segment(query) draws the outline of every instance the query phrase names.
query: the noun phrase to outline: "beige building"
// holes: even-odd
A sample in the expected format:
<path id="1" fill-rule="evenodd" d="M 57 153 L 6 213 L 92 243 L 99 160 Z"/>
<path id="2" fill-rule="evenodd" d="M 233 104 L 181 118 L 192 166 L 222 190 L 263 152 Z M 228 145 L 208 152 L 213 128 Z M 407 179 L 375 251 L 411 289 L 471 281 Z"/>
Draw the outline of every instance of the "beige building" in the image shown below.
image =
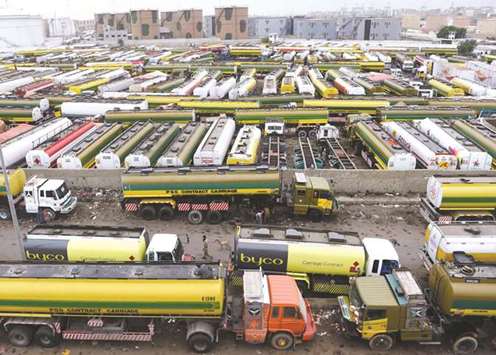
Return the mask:
<path id="1" fill-rule="evenodd" d="M 240 39 L 248 39 L 248 7 L 224 7 L 224 8 L 215 8 L 215 31 L 218 38 L 223 40 Z"/>
<path id="2" fill-rule="evenodd" d="M 432 31 L 437 32 L 443 27 L 449 25 L 449 20 L 448 16 L 442 15 L 429 15 L 425 17 L 425 23 L 423 29 L 424 31 L 428 32 Z"/>
<path id="3" fill-rule="evenodd" d="M 414 29 L 418 30 L 420 28 L 421 24 L 421 16 L 419 15 L 405 15 L 401 17 L 401 27 L 404 29 Z"/>
<path id="4" fill-rule="evenodd" d="M 81 34 L 85 32 L 94 31 L 95 29 L 95 20 L 93 19 L 89 20 L 74 20 L 76 31 L 77 34 Z"/>
<path id="5" fill-rule="evenodd" d="M 130 13 L 130 38 L 134 40 L 138 40 L 159 39 L 160 33 L 160 28 L 159 15 L 158 10 L 131 10 Z"/>
<path id="6" fill-rule="evenodd" d="M 203 11 L 200 9 L 190 9 L 186 10 L 161 12 L 161 32 L 166 34 L 165 37 L 178 38 L 199 38 L 203 37 Z"/>
<path id="7" fill-rule="evenodd" d="M 129 13 L 117 13 L 113 14 L 109 13 L 104 13 L 102 14 L 95 14 L 95 18 L 94 22 L 95 26 L 95 31 L 97 39 L 104 39 L 104 35 L 107 33 L 117 31 L 130 33 L 130 17 Z"/>
<path id="8" fill-rule="evenodd" d="M 477 31 L 478 29 L 480 35 L 484 37 L 495 37 L 496 39 L 496 18 L 490 18 L 488 19 L 482 19 L 478 21 L 477 26 Z"/>
<path id="9" fill-rule="evenodd" d="M 465 16 L 454 16 L 452 19 L 452 25 L 457 27 L 464 28 L 468 28 L 472 23 L 471 24 L 472 20 L 471 17 Z"/>

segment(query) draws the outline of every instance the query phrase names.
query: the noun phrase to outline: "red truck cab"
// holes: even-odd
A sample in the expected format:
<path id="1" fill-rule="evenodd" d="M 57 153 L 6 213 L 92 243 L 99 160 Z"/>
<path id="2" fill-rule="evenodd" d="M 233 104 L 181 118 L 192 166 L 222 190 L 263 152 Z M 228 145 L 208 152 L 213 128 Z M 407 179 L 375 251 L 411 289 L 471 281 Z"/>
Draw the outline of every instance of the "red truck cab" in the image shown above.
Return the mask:
<path id="1" fill-rule="evenodd" d="M 245 271 L 244 280 L 244 338 L 246 342 L 257 344 L 270 341 L 271 346 L 278 350 L 286 350 L 292 348 L 298 343 L 309 341 L 313 339 L 316 333 L 316 326 L 310 305 L 302 296 L 296 282 L 292 277 L 285 275 L 278 275 L 260 276 L 254 276 L 261 273 L 252 271 L 252 278 L 249 271 Z"/>

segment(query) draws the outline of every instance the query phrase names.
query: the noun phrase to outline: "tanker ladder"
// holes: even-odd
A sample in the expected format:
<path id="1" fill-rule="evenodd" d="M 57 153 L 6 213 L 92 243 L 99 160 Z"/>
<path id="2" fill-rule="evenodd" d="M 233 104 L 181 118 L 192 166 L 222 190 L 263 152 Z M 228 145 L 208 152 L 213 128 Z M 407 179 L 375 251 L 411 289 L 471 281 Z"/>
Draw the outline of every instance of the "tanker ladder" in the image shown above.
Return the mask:
<path id="1" fill-rule="evenodd" d="M 331 168 L 335 168 L 347 170 L 352 170 L 357 169 L 356 166 L 337 138 L 324 138 L 326 139 L 321 139 L 321 143 L 326 151 L 329 164 Z"/>
<path id="2" fill-rule="evenodd" d="M 309 138 L 307 137 L 303 138 L 299 136 L 299 145 L 300 149 L 301 157 L 303 160 L 303 169 L 315 169 L 317 168 L 317 164 L 311 143 Z"/>

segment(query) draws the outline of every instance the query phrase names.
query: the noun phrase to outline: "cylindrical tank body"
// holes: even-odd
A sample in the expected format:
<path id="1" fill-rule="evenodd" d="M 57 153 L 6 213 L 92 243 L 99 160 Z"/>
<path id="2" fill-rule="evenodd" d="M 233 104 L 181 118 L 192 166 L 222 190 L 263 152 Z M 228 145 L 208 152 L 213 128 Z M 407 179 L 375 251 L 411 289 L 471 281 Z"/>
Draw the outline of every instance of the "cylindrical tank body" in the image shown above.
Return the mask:
<path id="1" fill-rule="evenodd" d="M 193 94 L 194 96 L 198 96 L 202 98 L 206 98 L 209 94 L 210 90 L 217 85 L 217 80 L 213 78 L 209 80 L 205 83 L 205 84 L 199 87 L 197 87 L 193 90 Z"/>
<path id="2" fill-rule="evenodd" d="M 64 152 L 70 149 L 91 133 L 96 128 L 96 124 L 92 122 L 87 122 L 77 126 L 73 129 L 68 130 L 68 132 L 55 142 L 53 142 L 46 147 L 30 150 L 26 155 L 26 160 L 28 167 L 32 168 L 36 167 L 47 168 L 51 166 Z"/>
<path id="3" fill-rule="evenodd" d="M 117 109 L 125 111 L 128 110 L 148 110 L 148 103 L 145 101 L 135 101 L 137 102 L 129 101 L 117 101 L 111 102 L 107 101 L 99 102 L 86 102 L 82 101 L 80 102 L 66 102 L 62 103 L 61 108 L 62 115 L 67 116 L 87 116 L 104 115 L 108 111 L 116 110 Z"/>
<path id="4" fill-rule="evenodd" d="M 390 103 L 385 100 L 351 100 L 347 99 L 339 100 L 306 100 L 306 98 L 303 102 L 303 107 L 310 108 L 310 107 L 323 108 L 327 108 L 331 111 L 336 110 L 340 112 L 348 112 L 352 111 L 365 113 L 369 111 L 375 115 L 377 109 L 384 107 L 389 107 Z"/>
<path id="5" fill-rule="evenodd" d="M 202 278 L 195 276 L 195 269 L 199 269 L 194 265 L 89 265 L 73 264 L 81 272 L 76 276 L 71 274 L 66 265 L 34 265 L 24 264 L 29 268 L 37 268 L 48 276 L 39 276 L 27 277 L 25 272 L 21 274 L 8 274 L 7 270 L 0 279 L 0 312 L 5 313 L 47 314 L 58 313 L 77 315 L 99 314 L 113 316 L 123 315 L 128 316 L 201 316 L 220 317 L 224 310 L 224 277 Z M 176 273 L 179 277 L 161 276 L 165 270 L 178 267 L 178 271 L 170 270 L 169 275 Z M 90 268 L 97 270 L 101 277 L 94 277 L 97 271 L 84 272 Z M 188 275 L 180 276 L 185 274 L 184 269 L 188 271 Z M 18 270 L 20 265 L 12 269 Z"/>
<path id="6" fill-rule="evenodd" d="M 193 157 L 193 163 L 195 166 L 199 166 L 222 165 L 225 158 L 235 131 L 235 123 L 233 119 L 224 117 L 220 117 L 214 122 L 198 147 Z"/>
<path id="7" fill-rule="evenodd" d="M 416 160 L 413 154 L 407 152 L 393 139 L 376 124 L 374 123 L 368 123 L 360 122 L 355 125 L 355 131 L 357 135 L 374 156 L 381 169 L 394 170 L 414 170 L 416 166 Z"/>
<path id="8" fill-rule="evenodd" d="M 34 82 L 34 78 L 31 76 L 27 76 L 20 78 L 11 80 L 3 82 L 0 82 L 0 94 L 6 94 L 10 92 L 12 92 L 17 88 L 24 85 Z"/>
<path id="9" fill-rule="evenodd" d="M 464 96 L 465 94 L 463 89 L 453 87 L 440 81 L 433 79 L 432 79 L 428 81 L 428 82 L 431 87 L 437 90 L 438 93 L 442 96 L 450 97 L 457 96 Z"/>
<path id="10" fill-rule="evenodd" d="M 417 135 L 413 135 L 399 124 L 395 122 L 383 122 L 381 125 L 387 133 L 391 135 L 395 139 L 408 151 L 413 153 L 422 163 L 427 169 L 436 170 L 456 170 L 457 164 L 457 158 L 444 150 L 440 153 L 432 150 L 427 146 L 423 142 L 429 138 L 417 131 Z M 425 142 L 426 143 L 431 143 L 430 145 L 439 147 L 435 142 Z"/>
<path id="11" fill-rule="evenodd" d="M 261 131 L 258 127 L 250 125 L 245 125 L 240 129 L 227 158 L 227 165 L 249 165 L 256 164 L 258 151 L 261 139 Z"/>
<path id="12" fill-rule="evenodd" d="M 179 95 L 187 96 L 188 95 L 192 95 L 195 88 L 201 84 L 204 79 L 208 74 L 208 72 L 204 70 L 201 70 L 188 82 L 183 85 L 183 86 L 176 88 L 172 90 L 172 93 Z"/>
<path id="13" fill-rule="evenodd" d="M 261 124 L 276 119 L 283 119 L 286 124 L 324 124 L 328 123 L 328 114 L 327 110 L 317 109 L 261 109 L 243 110 L 241 109 L 236 111 L 235 115 L 235 119 L 238 124 Z"/>
<path id="14" fill-rule="evenodd" d="M 473 82 L 460 78 L 454 78 L 449 82 L 452 84 L 456 87 L 463 89 L 465 93 L 470 95 L 473 96 L 485 96 L 487 91 L 487 88 L 483 86 Z"/>
<path id="15" fill-rule="evenodd" d="M 155 172 L 148 174 L 124 173 L 121 178 L 124 198 L 169 197 L 191 196 L 204 195 L 224 195 L 228 196 L 245 195 L 261 195 L 278 196 L 280 189 L 280 173 L 276 171 L 264 172 L 234 171 L 224 172 L 220 173 L 216 172 L 206 172 L 194 171 L 194 172 L 183 174 L 181 173 Z"/>
<path id="16" fill-rule="evenodd" d="M 87 137 L 62 155 L 57 161 L 57 167 L 65 169 L 74 169 L 89 168 L 93 166 L 95 157 L 107 144 L 118 136 L 123 131 L 123 126 L 119 124 L 112 124 L 108 123 L 99 126 Z"/>
<path id="17" fill-rule="evenodd" d="M 245 79 L 238 84 L 238 86 L 229 91 L 229 99 L 231 100 L 235 100 L 239 98 L 240 97 L 248 96 L 256 87 L 256 80 L 252 77 L 246 77 Z"/>
<path id="18" fill-rule="evenodd" d="M 2 149 L 6 166 L 10 166 L 24 159 L 28 151 L 43 143 L 72 125 L 72 121 L 67 118 L 61 118 L 59 119 L 55 119 L 37 127 L 26 133 L 11 140 L 4 144 Z"/>
<path id="19" fill-rule="evenodd" d="M 496 132 L 489 129 L 480 123 L 476 122 L 454 121 L 451 126 L 481 147 L 493 157 L 493 163 L 496 158 Z"/>
<path id="20" fill-rule="evenodd" d="M 296 79 L 296 84 L 299 94 L 307 94 L 313 96 L 315 95 L 315 88 L 314 86 L 308 77 L 308 76 L 304 75 L 306 76 L 297 76 Z"/>
<path id="21" fill-rule="evenodd" d="M 28 124 L 19 124 L 9 129 L 4 132 L 0 133 L 0 144 L 2 144 L 12 139 L 33 129 L 33 126 Z"/>
<path id="22" fill-rule="evenodd" d="M 288 272 L 303 273 L 339 276 L 359 276 L 361 271 L 365 270 L 366 253 L 363 246 L 353 245 L 344 245 L 307 242 L 252 239 L 246 239 L 240 238 L 236 244 L 236 249 L 234 250 L 235 260 L 235 266 L 239 269 L 256 269 L 261 268 L 264 270 L 284 273 Z"/>
<path id="23" fill-rule="evenodd" d="M 433 301 L 439 308 L 444 315 L 461 317 L 466 316 L 473 316 L 490 319 L 496 311 L 496 280 L 489 275 L 494 275 L 495 270 L 495 266 L 460 266 L 435 264 L 429 274 L 429 287 L 432 293 Z"/>
<path id="24" fill-rule="evenodd" d="M 346 95 L 350 95 L 354 96 L 359 95 L 365 95 L 365 89 L 361 86 L 347 78 L 341 77 L 340 77 L 334 80 L 335 87 L 336 86 L 340 92 Z"/>
<path id="25" fill-rule="evenodd" d="M 143 112 L 137 111 L 122 111 L 118 110 L 116 111 L 111 111 L 106 113 L 105 118 L 105 122 L 114 122 L 133 123 L 137 121 L 150 121 L 154 123 L 165 123 L 169 122 L 180 123 L 187 123 L 193 121 L 194 113 L 192 110 L 147 110 Z"/>
<path id="26" fill-rule="evenodd" d="M 95 165 L 97 169 L 113 169 L 120 168 L 123 163 L 125 158 L 132 150 L 135 147 L 153 131 L 153 124 L 144 122 L 136 122 L 118 137 L 114 140 L 95 157 Z"/>
<path id="27" fill-rule="evenodd" d="M 145 168 L 154 166 L 160 156 L 164 151 L 181 131 L 180 127 L 176 124 L 171 125 L 169 124 L 163 124 L 157 126 L 153 133 L 137 146 L 135 150 L 125 158 L 125 168 Z"/>
<path id="28" fill-rule="evenodd" d="M 128 79 L 124 79 L 111 82 L 105 85 L 99 86 L 98 91 L 100 95 L 106 92 L 117 92 L 122 91 L 127 89 L 133 84 L 134 80 L 131 78 L 126 78 Z"/>
<path id="29" fill-rule="evenodd" d="M 204 123 L 189 123 L 183 130 L 166 151 L 158 160 L 156 164 L 157 167 L 179 167 L 188 165 L 192 162 L 193 156 L 195 152 L 209 128 L 208 124 Z"/>
<path id="30" fill-rule="evenodd" d="M 236 83 L 236 78 L 234 77 L 230 77 L 220 81 L 218 85 L 212 88 L 209 94 L 211 98 L 220 99 L 224 98 L 228 94 L 231 89 L 235 87 Z"/>
<path id="31" fill-rule="evenodd" d="M 17 169 L 16 170 L 8 172 L 8 176 L 10 189 L 11 193 L 14 198 L 18 196 L 23 192 L 24 186 L 26 182 L 26 175 L 23 169 Z M 6 197 L 6 189 L 4 175 L 0 173 L 0 198 Z"/>
<path id="32" fill-rule="evenodd" d="M 435 207 L 442 210 L 492 210 L 496 208 L 496 179 L 491 177 L 483 178 L 445 178 L 432 176 L 428 179 L 426 196 L 429 202 Z"/>

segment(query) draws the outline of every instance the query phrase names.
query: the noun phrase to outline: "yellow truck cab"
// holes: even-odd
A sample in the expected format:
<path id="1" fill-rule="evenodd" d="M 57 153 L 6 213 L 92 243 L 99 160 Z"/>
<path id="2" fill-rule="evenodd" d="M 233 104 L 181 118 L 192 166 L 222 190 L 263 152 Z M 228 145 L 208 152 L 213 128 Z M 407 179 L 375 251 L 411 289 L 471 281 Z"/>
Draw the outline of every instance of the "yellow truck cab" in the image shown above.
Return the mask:
<path id="1" fill-rule="evenodd" d="M 293 189 L 293 213 L 296 215 L 308 215 L 313 221 L 317 221 L 321 220 L 323 216 L 329 216 L 332 212 L 334 205 L 334 196 L 327 180 L 321 177 L 306 177 L 304 173 L 295 173 L 295 177 Z"/>

